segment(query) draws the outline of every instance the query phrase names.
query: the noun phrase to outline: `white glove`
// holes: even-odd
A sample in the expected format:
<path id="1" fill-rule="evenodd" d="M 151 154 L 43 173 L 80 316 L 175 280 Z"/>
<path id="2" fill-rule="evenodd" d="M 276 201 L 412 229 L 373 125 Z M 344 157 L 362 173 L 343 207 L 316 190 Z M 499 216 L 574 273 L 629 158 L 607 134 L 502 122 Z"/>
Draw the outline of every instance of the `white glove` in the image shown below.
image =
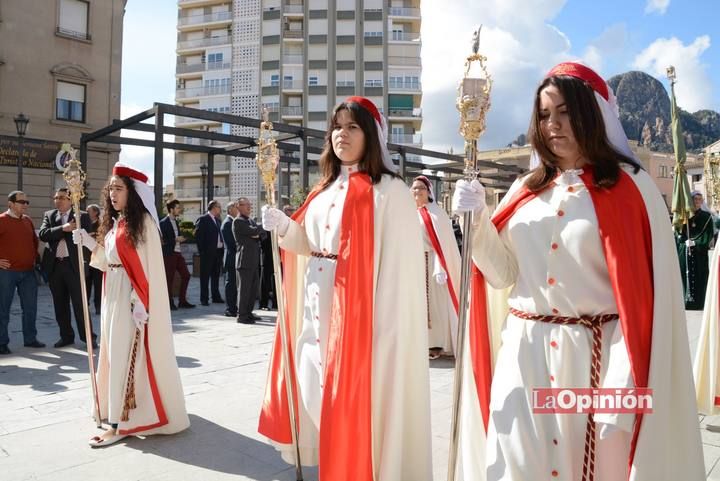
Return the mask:
<path id="1" fill-rule="evenodd" d="M 133 304 L 132 313 L 132 317 L 134 322 L 137 329 L 142 329 L 147 322 L 148 318 L 148 314 L 142 302 L 138 301 Z"/>
<path id="2" fill-rule="evenodd" d="M 457 181 L 452 200 L 452 210 L 458 214 L 473 211 L 480 212 L 486 207 L 485 194 L 485 190 L 481 183 L 476 179 L 471 182 L 462 179 Z"/>
<path id="3" fill-rule="evenodd" d="M 77 245 L 82 245 L 86 247 L 92 251 L 96 248 L 97 244 L 95 240 L 86 230 L 81 228 L 82 229 L 76 229 L 72 231 L 73 242 Z"/>
<path id="4" fill-rule="evenodd" d="M 261 208 L 262 224 L 263 229 L 267 231 L 277 230 L 278 234 L 282 236 L 286 233 L 290 223 L 290 218 L 285 213 L 278 209 L 266 205 Z"/>
<path id="5" fill-rule="evenodd" d="M 686 246 L 689 247 L 694 247 L 695 245 L 695 241 L 691 239 L 689 239 L 685 241 Z"/>
<path id="6" fill-rule="evenodd" d="M 443 285 L 447 283 L 447 276 L 446 272 L 442 271 L 435 274 L 434 273 L 435 282 L 440 285 Z"/>

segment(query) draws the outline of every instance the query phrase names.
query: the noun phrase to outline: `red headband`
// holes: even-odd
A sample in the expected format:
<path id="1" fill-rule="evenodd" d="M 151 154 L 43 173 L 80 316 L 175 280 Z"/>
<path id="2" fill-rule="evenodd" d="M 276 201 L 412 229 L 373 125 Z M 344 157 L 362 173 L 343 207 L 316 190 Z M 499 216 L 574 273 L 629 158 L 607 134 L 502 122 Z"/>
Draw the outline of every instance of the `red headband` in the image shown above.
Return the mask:
<path id="1" fill-rule="evenodd" d="M 431 184 L 428 178 L 422 175 L 421 176 L 417 176 L 414 180 L 421 181 L 427 187 L 428 191 L 430 190 L 431 186 Z"/>
<path id="2" fill-rule="evenodd" d="M 554 76 L 563 75 L 571 76 L 582 80 L 586 82 L 599 94 L 607 101 L 609 101 L 608 87 L 603 78 L 598 75 L 595 71 L 584 65 L 572 62 L 565 62 L 557 65 L 550 70 L 546 76 L 546 78 Z"/>
<path id="3" fill-rule="evenodd" d="M 352 96 L 345 99 L 345 103 L 357 103 L 372 115 L 379 125 L 382 125 L 381 117 L 379 112 L 377 108 L 372 101 L 364 97 L 356 96 Z"/>
<path id="4" fill-rule="evenodd" d="M 148 177 L 143 173 L 126 166 L 117 166 L 117 165 L 113 167 L 112 175 L 129 177 L 133 179 L 144 183 L 148 183 Z"/>

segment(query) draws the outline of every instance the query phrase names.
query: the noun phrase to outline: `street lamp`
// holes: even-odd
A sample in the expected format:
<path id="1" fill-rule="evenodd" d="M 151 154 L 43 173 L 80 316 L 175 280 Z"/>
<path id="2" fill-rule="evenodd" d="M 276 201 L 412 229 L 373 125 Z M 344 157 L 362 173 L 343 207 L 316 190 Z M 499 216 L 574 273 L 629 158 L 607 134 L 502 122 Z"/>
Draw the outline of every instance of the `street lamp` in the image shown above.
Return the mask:
<path id="1" fill-rule="evenodd" d="M 26 133 L 29 122 L 29 118 L 22 113 L 19 113 L 14 119 L 17 134 L 19 139 L 18 146 L 17 175 L 17 190 L 22 190 L 23 186 L 23 166 L 24 144 L 24 137 Z"/>
<path id="2" fill-rule="evenodd" d="M 208 168 L 206 164 L 202 164 L 200 167 L 202 180 L 201 185 L 202 186 L 201 191 L 201 199 L 202 197 L 201 206 L 201 215 L 205 210 L 205 204 L 206 186 L 207 170 Z"/>

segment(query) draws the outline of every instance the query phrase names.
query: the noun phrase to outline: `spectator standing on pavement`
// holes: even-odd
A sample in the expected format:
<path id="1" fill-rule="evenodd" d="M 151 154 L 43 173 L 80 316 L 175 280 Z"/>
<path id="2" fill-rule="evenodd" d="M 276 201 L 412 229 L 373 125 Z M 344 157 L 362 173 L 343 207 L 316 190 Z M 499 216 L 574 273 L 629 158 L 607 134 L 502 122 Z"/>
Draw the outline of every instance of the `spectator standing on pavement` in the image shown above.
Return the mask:
<path id="1" fill-rule="evenodd" d="M 230 317 L 237 317 L 237 276 L 235 263 L 236 261 L 236 245 L 232 230 L 233 220 L 238 216 L 237 201 L 232 201 L 227 204 L 226 209 L 227 214 L 221 226 L 221 231 L 225 246 L 223 265 L 225 273 L 225 299 L 226 305 L 225 316 Z"/>
<path id="2" fill-rule="evenodd" d="M 77 227 L 68 188 L 59 188 L 55 193 L 53 199 L 56 208 L 45 212 L 39 234 L 40 239 L 47 243 L 51 257 L 49 264 L 49 284 L 52 295 L 56 319 L 60 332 L 60 338 L 54 345 L 58 348 L 73 344 L 75 335 L 71 322 L 70 304 L 72 304 L 77 329 L 81 341 L 86 342 L 86 334 L 85 329 L 79 269 L 87 269 L 87 263 L 80 267 L 76 246 L 72 239 L 72 231 Z M 81 213 L 80 226 L 86 230 L 90 228 L 90 221 L 87 213 Z M 95 345 L 96 334 L 90 333 L 93 345 Z M 89 254 L 84 260 L 89 260 Z"/>
<path id="3" fill-rule="evenodd" d="M 211 200 L 208 205 L 207 213 L 199 217 L 195 223 L 195 236 L 200 259 L 200 291 L 201 304 L 205 306 L 209 305 L 210 294 L 208 288 L 208 281 L 210 284 L 210 288 L 213 303 L 224 303 L 219 290 L 219 278 L 222 268 L 222 261 L 224 253 L 224 244 L 221 233 L 220 215 L 222 208 L 220 203 L 216 200 Z"/>
<path id="4" fill-rule="evenodd" d="M 232 228 L 237 250 L 236 258 L 238 301 L 237 308 L 237 323 L 253 324 L 262 318 L 253 314 L 254 307 L 258 292 L 260 252 L 260 237 L 265 231 L 250 218 L 252 211 L 252 204 L 245 196 L 237 200 L 238 217 L 233 221 Z"/>
<path id="5" fill-rule="evenodd" d="M 34 273 L 34 267 L 37 254 L 38 241 L 31 218 L 25 214 L 30 203 L 23 191 L 13 191 L 8 196 L 8 210 L 0 215 L 0 354 L 10 354 L 8 330 L 10 310 L 15 291 L 19 294 L 22 311 L 22 328 L 25 347 L 41 348 L 46 346 L 36 339 L 37 283 Z"/>
<path id="6" fill-rule="evenodd" d="M 271 237 L 268 232 L 262 232 L 261 238 L 260 291 L 259 309 L 268 310 L 271 302 L 274 309 L 277 309 L 277 302 L 275 293 L 274 268 Z"/>
<path id="7" fill-rule="evenodd" d="M 172 434 L 183 430 L 189 426 L 182 387 L 173 344 L 172 330 L 159 229 L 152 187 L 147 184 L 147 176 L 136 170 L 118 163 L 113 169 L 113 174 L 102 192 L 104 212 L 97 242 L 83 229 L 73 231 L 73 240 L 93 251 L 92 264 L 105 272 L 105 287 L 102 303 L 101 344 L 98 363 L 98 392 L 101 418 L 112 426 L 101 435 L 92 437 L 88 443 L 94 448 L 110 445 L 130 435 Z"/>
<path id="8" fill-rule="evenodd" d="M 178 307 L 183 308 L 193 308 L 196 306 L 187 301 L 187 292 L 190 276 L 185 260 L 181 252 L 181 244 L 185 242 L 186 238 L 179 233 L 179 229 L 177 217 L 182 214 L 183 209 L 178 199 L 170 200 L 166 205 L 168 215 L 160 221 L 160 226 L 162 237 L 162 250 L 167 281 L 170 309 L 175 311 Z M 180 276 L 180 280 L 179 301 L 177 307 L 173 301 L 173 294 L 172 290 L 176 271 Z"/>
<path id="9" fill-rule="evenodd" d="M 86 280 L 86 287 L 88 302 L 92 297 L 92 303 L 94 306 L 96 315 L 100 315 L 101 309 L 102 279 L 102 271 L 99 270 L 89 265 L 89 271 Z M 101 212 L 100 207 L 96 204 L 92 204 L 87 206 L 87 212 L 90 219 L 90 226 L 87 232 L 95 238 L 100 224 L 100 216 Z"/>

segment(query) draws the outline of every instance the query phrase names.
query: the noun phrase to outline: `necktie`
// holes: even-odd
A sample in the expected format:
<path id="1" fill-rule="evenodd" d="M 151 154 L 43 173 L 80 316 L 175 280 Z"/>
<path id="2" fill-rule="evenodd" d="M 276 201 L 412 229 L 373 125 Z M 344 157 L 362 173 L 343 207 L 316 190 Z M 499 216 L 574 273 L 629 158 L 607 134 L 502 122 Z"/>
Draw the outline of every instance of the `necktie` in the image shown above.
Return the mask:
<path id="1" fill-rule="evenodd" d="M 66 242 L 63 237 L 59 242 L 57 247 L 56 256 L 58 258 L 63 258 L 68 257 L 69 253 L 67 247 Z M 61 225 L 63 225 L 67 222 L 68 216 L 67 212 L 66 214 L 61 214 Z M 64 231 L 63 234 L 64 237 Z"/>

